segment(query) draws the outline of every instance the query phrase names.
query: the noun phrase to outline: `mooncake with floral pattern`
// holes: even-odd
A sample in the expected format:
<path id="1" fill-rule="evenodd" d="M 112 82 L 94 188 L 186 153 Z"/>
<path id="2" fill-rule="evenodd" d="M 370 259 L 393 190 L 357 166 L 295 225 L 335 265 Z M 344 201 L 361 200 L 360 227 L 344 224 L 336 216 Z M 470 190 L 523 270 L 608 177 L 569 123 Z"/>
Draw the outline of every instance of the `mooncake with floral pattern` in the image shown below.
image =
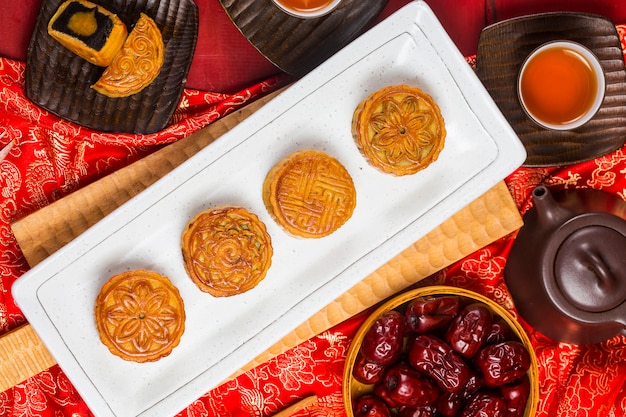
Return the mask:
<path id="1" fill-rule="evenodd" d="M 137 362 L 152 362 L 169 355 L 179 343 L 185 328 L 185 312 L 183 300 L 178 290 L 168 278 L 156 272 L 143 270 L 131 270 L 113 276 L 102 286 L 95 303 L 95 321 L 101 341 L 114 354 L 125 360 Z"/>
<path id="2" fill-rule="evenodd" d="M 358 105 L 353 115 L 352 134 L 360 151 L 371 165 L 386 173 L 398 176 L 414 174 L 426 168 L 437 159 L 444 146 L 446 134 L 444 119 L 438 106 L 429 94 L 416 87 L 401 84 L 388 86 L 373 93 Z"/>

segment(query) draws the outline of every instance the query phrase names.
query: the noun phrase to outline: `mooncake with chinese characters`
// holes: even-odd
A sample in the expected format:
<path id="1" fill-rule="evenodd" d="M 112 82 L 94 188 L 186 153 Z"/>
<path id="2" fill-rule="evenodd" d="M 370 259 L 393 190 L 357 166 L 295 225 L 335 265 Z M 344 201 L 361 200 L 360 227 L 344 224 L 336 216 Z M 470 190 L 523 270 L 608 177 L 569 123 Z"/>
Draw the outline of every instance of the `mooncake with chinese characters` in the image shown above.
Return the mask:
<path id="1" fill-rule="evenodd" d="M 293 153 L 274 166 L 267 174 L 263 187 L 263 197 L 267 210 L 277 223 L 293 236 L 305 238 L 320 238 L 330 235 L 342 226 L 352 215 L 356 205 L 356 190 L 351 176 L 344 166 L 335 158 L 321 151 L 309 150 L 302 150 Z"/>
<path id="2" fill-rule="evenodd" d="M 127 28 L 118 16 L 105 8 L 86 0 L 69 0 L 61 4 L 48 23 L 48 33 L 66 48 L 91 63 L 100 66 L 105 67 L 110 64 L 121 49 L 128 35 Z"/>
<path id="3" fill-rule="evenodd" d="M 233 296 L 250 290 L 258 285 L 265 277 L 271 265 L 273 250 L 270 236 L 263 222 L 253 213 L 242 207 L 232 206 L 223 206 L 208 209 L 197 214 L 186 226 L 182 234 L 181 245 L 185 268 L 194 283 L 203 291 L 217 297 Z"/>
<path id="4" fill-rule="evenodd" d="M 410 175 L 426 168 L 437 159 L 444 146 L 446 134 L 444 119 L 438 106 L 430 95 L 418 88 L 406 85 L 393 85 L 381 89 L 373 93 L 358 105 L 353 115 L 352 134 L 360 151 L 371 165 L 386 173 L 398 176 Z"/>
<path id="5" fill-rule="evenodd" d="M 101 288 L 95 303 L 95 321 L 101 341 L 112 353 L 127 361 L 142 362 L 151 362 L 156 361 L 170 354 L 179 343 L 185 328 L 185 312 L 183 300 L 178 290 L 168 278 L 156 272 L 143 270 L 133 270 L 118 274 L 110 278 Z"/>

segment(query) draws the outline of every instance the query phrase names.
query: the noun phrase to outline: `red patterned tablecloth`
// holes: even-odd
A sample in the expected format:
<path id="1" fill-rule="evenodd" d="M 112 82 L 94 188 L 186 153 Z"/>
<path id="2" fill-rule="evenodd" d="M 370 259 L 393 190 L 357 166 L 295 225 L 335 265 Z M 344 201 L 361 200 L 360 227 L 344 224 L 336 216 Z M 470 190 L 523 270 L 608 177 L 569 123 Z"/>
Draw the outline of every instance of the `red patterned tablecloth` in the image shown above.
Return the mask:
<path id="1" fill-rule="evenodd" d="M 232 110 L 277 87 L 282 81 L 280 77 L 271 78 L 231 96 L 186 89 L 171 127 L 154 135 L 124 135 L 99 133 L 64 121 L 33 105 L 23 95 L 24 63 L 0 58 L 0 147 L 12 143 L 12 148 L 4 160 L 0 161 L 0 333 L 6 332 L 24 323 L 24 317 L 14 303 L 10 293 L 12 283 L 27 270 L 28 266 L 11 232 L 10 223 L 163 146 L 196 131 Z M 353 335 L 364 318 L 362 313 L 209 392 L 181 412 L 180 416 L 198 417 L 219 416 L 229 417 L 268 416 L 305 395 L 316 394 L 319 402 L 296 415 L 345 417 L 342 401 L 341 382 L 345 356 Z M 626 337 L 619 336 L 598 345 L 580 346 L 557 343 L 536 332 L 520 319 L 530 336 L 539 360 L 540 401 L 537 415 L 541 417 L 624 417 L 626 413 Z M 543 184 L 553 189 L 588 187 L 605 190 L 626 199 L 626 147 L 608 155 L 584 163 L 563 167 L 518 169 L 507 178 L 506 182 L 521 212 L 525 212 L 531 205 L 530 194 L 535 185 Z M 39 416 L 62 417 L 90 416 L 90 412 L 61 369 L 55 366 L 0 394 L 0 416 Z M 459 286 L 486 295 L 517 315 L 503 278 L 504 267 L 515 233 L 476 252 L 419 284 L 443 284 Z M 623 39 L 626 29 L 620 26 L 619 31 Z"/>

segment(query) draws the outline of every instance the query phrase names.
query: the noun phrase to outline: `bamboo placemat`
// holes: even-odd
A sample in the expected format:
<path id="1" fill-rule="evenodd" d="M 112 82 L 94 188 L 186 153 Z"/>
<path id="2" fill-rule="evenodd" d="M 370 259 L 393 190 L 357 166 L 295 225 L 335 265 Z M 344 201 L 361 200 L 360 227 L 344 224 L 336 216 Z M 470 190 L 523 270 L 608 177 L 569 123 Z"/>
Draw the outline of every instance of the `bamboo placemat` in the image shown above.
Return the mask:
<path id="1" fill-rule="evenodd" d="M 368 276 L 350 290 L 317 313 L 240 370 L 234 377 L 355 315 L 494 241 L 520 228 L 522 224 L 521 216 L 505 184 L 501 182 Z M 62 247 L 99 220 L 166 174 L 250 115 L 278 93 L 274 93 L 247 106 L 215 122 L 202 130 L 108 176 L 36 212 L 12 225 L 13 232 L 29 264 L 33 266 Z M 30 325 L 26 324 L 0 338 L 0 393 L 57 363 Z"/>

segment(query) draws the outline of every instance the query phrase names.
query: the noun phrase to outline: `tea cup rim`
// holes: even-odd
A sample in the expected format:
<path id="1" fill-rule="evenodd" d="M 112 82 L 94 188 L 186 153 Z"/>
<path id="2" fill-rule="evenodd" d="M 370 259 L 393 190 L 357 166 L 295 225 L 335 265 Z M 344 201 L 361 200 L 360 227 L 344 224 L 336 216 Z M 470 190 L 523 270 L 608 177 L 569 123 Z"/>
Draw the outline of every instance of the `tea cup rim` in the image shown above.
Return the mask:
<path id="1" fill-rule="evenodd" d="M 606 80 L 605 73 L 600 60 L 591 49 L 577 42 L 569 40 L 557 40 L 559 39 L 546 42 L 538 46 L 527 55 L 522 64 L 518 73 L 517 82 L 517 94 L 520 105 L 525 113 L 533 122 L 541 127 L 551 130 L 564 131 L 575 129 L 582 126 L 591 120 L 598 112 L 604 100 L 606 92 Z M 542 51 L 549 48 L 557 47 L 559 46 L 569 48 L 583 55 L 594 68 L 598 83 L 598 93 L 593 104 L 585 114 L 571 123 L 563 124 L 554 124 L 543 121 L 535 117 L 525 106 L 521 87 L 522 77 L 528 63 L 532 58 Z"/>
<path id="2" fill-rule="evenodd" d="M 326 15 L 330 13 L 338 7 L 343 0 L 331 0 L 328 5 L 322 8 L 316 10 L 310 11 L 298 11 L 291 9 L 283 4 L 282 4 L 281 0 L 272 0 L 272 3 L 282 11 L 294 17 L 305 19 L 318 18 Z"/>

